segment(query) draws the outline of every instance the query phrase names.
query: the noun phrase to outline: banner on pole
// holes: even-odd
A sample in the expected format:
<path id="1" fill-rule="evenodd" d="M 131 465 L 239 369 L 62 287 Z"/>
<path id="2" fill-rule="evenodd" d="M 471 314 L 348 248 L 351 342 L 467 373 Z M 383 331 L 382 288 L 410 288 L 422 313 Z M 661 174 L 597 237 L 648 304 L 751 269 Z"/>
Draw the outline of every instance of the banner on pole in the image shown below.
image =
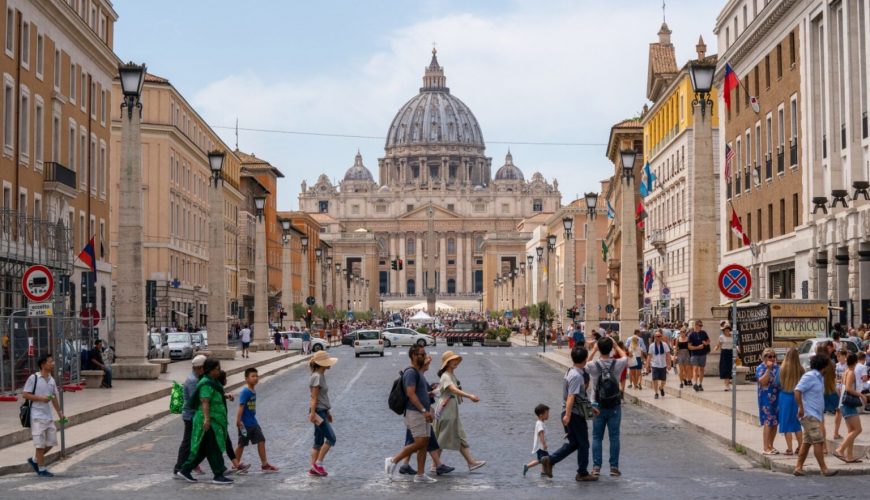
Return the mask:
<path id="1" fill-rule="evenodd" d="M 739 353 L 739 358 L 743 366 L 753 368 L 761 363 L 761 355 L 764 349 L 772 346 L 770 310 L 770 304 L 761 304 L 750 306 L 739 306 L 736 311 L 737 316 L 736 323 L 733 317 L 730 318 L 738 331 Z"/>

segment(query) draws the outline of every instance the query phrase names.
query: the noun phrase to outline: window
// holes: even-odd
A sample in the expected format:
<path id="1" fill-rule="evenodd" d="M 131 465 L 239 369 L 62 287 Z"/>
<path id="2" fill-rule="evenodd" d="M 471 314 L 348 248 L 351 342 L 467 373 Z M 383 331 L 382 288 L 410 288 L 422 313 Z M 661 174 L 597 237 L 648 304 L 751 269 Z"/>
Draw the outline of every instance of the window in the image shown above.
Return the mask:
<path id="1" fill-rule="evenodd" d="M 780 235 L 786 234 L 785 225 L 785 199 L 781 198 L 779 201 L 779 215 Z"/>
<path id="2" fill-rule="evenodd" d="M 319 212 L 322 213 L 328 213 L 329 202 L 327 201 L 319 201 Z"/>
<path id="3" fill-rule="evenodd" d="M 37 102 L 35 107 L 34 124 L 34 160 L 37 165 L 41 165 L 44 159 L 44 109 L 42 103 Z"/>
<path id="4" fill-rule="evenodd" d="M 21 35 L 22 39 L 21 52 L 21 64 L 25 69 L 29 69 L 30 59 L 30 25 L 27 21 L 22 24 L 22 31 Z"/>
<path id="5" fill-rule="evenodd" d="M 53 67 L 54 75 L 54 89 L 59 92 L 61 84 L 61 59 L 60 50 L 56 49 L 54 56 L 54 63 Z"/>
<path id="6" fill-rule="evenodd" d="M 375 207 L 375 212 L 379 214 L 387 213 L 386 212 L 388 207 L 384 204 L 377 204 Z"/>
<path id="7" fill-rule="evenodd" d="M 106 192 L 107 179 L 106 158 L 106 144 L 101 142 L 100 148 L 99 165 L 98 179 L 99 185 L 99 191 L 101 196 L 105 198 Z"/>
<path id="8" fill-rule="evenodd" d="M 80 98 L 80 102 L 81 110 L 85 111 L 86 107 L 87 93 L 88 86 L 87 85 L 87 75 L 84 71 L 80 71 L 80 77 L 81 81 L 80 90 L 81 95 Z"/>
<path id="9" fill-rule="evenodd" d="M 60 116 L 54 116 L 52 126 L 52 161 L 60 162 Z"/>
<path id="10" fill-rule="evenodd" d="M 485 212 L 486 208 L 486 207 L 485 203 L 474 203 L 474 204 L 473 208 L 474 212 L 479 213 Z"/>
<path id="11" fill-rule="evenodd" d="M 450 211 L 455 211 L 455 205 L 451 203 L 452 204 L 447 204 L 447 209 Z"/>
<path id="12" fill-rule="evenodd" d="M 13 53 L 14 49 L 14 33 L 15 21 L 14 10 L 11 8 L 7 8 L 6 25 L 6 44 L 5 46 L 7 54 L 11 57 L 14 57 Z"/>
<path id="13" fill-rule="evenodd" d="M 792 209 L 793 223 L 793 227 L 796 227 L 800 225 L 799 214 L 799 209 L 798 194 L 794 193 L 792 196 Z"/>
<path id="14" fill-rule="evenodd" d="M 106 122 L 107 114 L 107 94 L 105 90 L 101 90 L 100 111 L 100 120 L 102 125 L 105 126 Z"/>
<path id="15" fill-rule="evenodd" d="M 771 239 L 774 235 L 773 226 L 773 206 L 772 204 L 768 204 L 768 234 Z"/>
<path id="16" fill-rule="evenodd" d="M 778 109 L 777 115 L 778 121 L 778 133 L 779 145 L 777 150 L 778 154 L 777 163 L 777 172 L 781 174 L 784 170 L 784 152 L 785 136 L 784 113 L 784 109 L 782 105 Z"/>
<path id="17" fill-rule="evenodd" d="M 71 121 L 70 126 L 68 133 L 68 167 L 72 170 L 77 172 L 78 170 L 76 160 L 77 157 L 75 152 L 76 138 L 76 127 L 75 123 Z"/>
<path id="18" fill-rule="evenodd" d="M 80 212 L 79 219 L 79 244 L 76 248 L 83 248 L 86 242 L 85 233 L 86 228 L 85 223 L 85 217 L 84 212 Z"/>
<path id="19" fill-rule="evenodd" d="M 96 155 L 98 154 L 97 150 L 96 135 L 91 135 L 90 149 L 88 154 L 89 172 L 89 182 L 92 195 L 96 195 L 98 185 L 97 166 Z"/>
<path id="20" fill-rule="evenodd" d="M 92 79 L 91 82 L 90 88 L 89 111 L 92 119 L 96 119 L 96 105 L 95 98 L 97 94 L 96 89 L 96 84 Z"/>
<path id="21" fill-rule="evenodd" d="M 757 224 L 757 238 L 759 242 L 763 239 L 762 228 L 762 210 L 758 208 L 756 216 Z M 751 237 L 751 233 L 746 233 L 749 234 Z"/>
<path id="22" fill-rule="evenodd" d="M 406 255 L 410 255 L 415 254 L 416 250 L 416 242 L 415 238 L 411 237 L 413 238 L 407 238 L 406 241 Z M 412 264 L 413 262 L 408 260 L 408 264 Z"/>
<path id="23" fill-rule="evenodd" d="M 30 145 L 29 141 L 30 137 L 30 121 L 29 117 L 30 103 L 30 98 L 28 94 L 22 93 L 20 106 L 21 104 L 20 112 L 19 145 L 22 157 L 29 158 L 30 154 Z"/>
<path id="24" fill-rule="evenodd" d="M 783 69 L 782 54 L 782 45 L 778 44 L 776 48 L 776 59 L 777 77 L 778 79 L 782 78 Z"/>
<path id="25" fill-rule="evenodd" d="M 353 204 L 351 207 L 351 214 L 356 215 L 360 214 L 360 205 L 358 204 Z"/>
<path id="26" fill-rule="evenodd" d="M 794 66 L 796 62 L 796 44 L 794 31 L 789 34 L 789 62 L 790 66 Z"/>
<path id="27" fill-rule="evenodd" d="M 36 54 L 36 74 L 39 79 L 42 80 L 44 71 L 44 37 L 41 33 L 37 35 Z"/>
<path id="28" fill-rule="evenodd" d="M 9 150 L 10 154 L 14 144 L 14 112 L 15 106 L 13 85 L 8 79 L 4 86 L 4 106 L 5 110 L 4 115 L 4 145 L 5 149 Z"/>
<path id="29" fill-rule="evenodd" d="M 68 95 L 70 102 L 75 103 L 76 97 L 76 82 L 77 78 L 76 73 L 76 66 L 73 62 L 70 65 L 69 90 L 69 95 Z"/>
<path id="30" fill-rule="evenodd" d="M 532 208 L 533 212 L 542 212 L 543 210 L 543 206 L 542 199 L 533 199 L 533 204 Z"/>
<path id="31" fill-rule="evenodd" d="M 414 205 L 410 204 L 407 204 L 406 207 L 406 212 L 410 212 L 414 210 Z"/>
<path id="32" fill-rule="evenodd" d="M 79 139 L 79 152 L 78 161 L 82 173 L 80 181 L 80 187 L 84 190 L 87 186 L 87 175 L 88 171 L 87 158 L 87 137 L 85 131 L 83 130 Z"/>
<path id="33" fill-rule="evenodd" d="M 750 211 L 746 215 L 746 233 L 747 235 L 751 235 L 752 231 L 752 215 Z"/>
<path id="34" fill-rule="evenodd" d="M 769 89 L 770 87 L 770 56 L 768 55 L 766 56 L 765 57 L 764 67 L 765 75 L 765 80 L 766 88 Z"/>
<path id="35" fill-rule="evenodd" d="M 731 43 L 730 34 L 730 28 L 726 26 L 725 35 L 725 40 L 726 50 L 730 47 Z"/>

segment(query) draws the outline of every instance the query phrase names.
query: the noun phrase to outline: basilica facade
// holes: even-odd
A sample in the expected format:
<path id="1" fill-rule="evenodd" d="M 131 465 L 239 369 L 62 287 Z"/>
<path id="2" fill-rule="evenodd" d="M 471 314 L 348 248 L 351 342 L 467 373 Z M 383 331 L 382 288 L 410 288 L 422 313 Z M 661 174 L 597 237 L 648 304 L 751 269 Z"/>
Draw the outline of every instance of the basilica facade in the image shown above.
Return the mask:
<path id="1" fill-rule="evenodd" d="M 475 299 L 484 289 L 484 242 L 488 234 L 515 232 L 521 221 L 543 213 L 553 213 L 559 208 L 561 199 L 557 181 L 549 182 L 537 171 L 528 181 L 507 150 L 503 164 L 493 174 L 492 159 L 486 155 L 486 147 L 478 121 L 468 106 L 450 92 L 434 49 L 431 60 L 425 71 L 420 91 L 399 109 L 388 129 L 384 156 L 378 159 L 377 182 L 359 153 L 337 186 L 322 174 L 312 186 L 304 182 L 299 197 L 299 210 L 311 214 L 323 226 L 321 238 L 330 244 L 338 283 L 336 304 L 347 308 L 348 298 L 341 297 L 342 289 L 348 290 L 355 278 L 369 281 L 365 301 L 369 308 L 377 308 L 376 301 L 423 298 L 431 290 L 441 299 Z"/>

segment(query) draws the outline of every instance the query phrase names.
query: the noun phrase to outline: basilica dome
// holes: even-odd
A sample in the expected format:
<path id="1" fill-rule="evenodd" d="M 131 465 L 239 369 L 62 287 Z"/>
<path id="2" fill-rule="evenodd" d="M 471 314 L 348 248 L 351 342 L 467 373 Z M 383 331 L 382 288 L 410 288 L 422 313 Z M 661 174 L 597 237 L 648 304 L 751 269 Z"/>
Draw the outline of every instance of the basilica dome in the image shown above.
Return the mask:
<path id="1" fill-rule="evenodd" d="M 518 167 L 513 164 L 512 154 L 508 150 L 505 160 L 505 164 L 497 170 L 495 177 L 495 181 L 506 180 L 513 180 L 523 181 L 524 177 L 522 172 Z"/>
<path id="2" fill-rule="evenodd" d="M 363 164 L 361 154 L 357 152 L 354 163 L 347 171 L 344 177 L 344 181 L 364 181 L 373 182 L 373 177 L 371 173 Z"/>
<path id="3" fill-rule="evenodd" d="M 389 128 L 385 146 L 387 150 L 399 146 L 426 145 L 462 145 L 475 147 L 483 150 L 485 146 L 479 124 L 470 109 L 459 99 L 452 95 L 447 87 L 443 69 L 438 62 L 434 48 L 430 65 L 426 68 L 420 93 L 402 106 L 395 116 Z"/>

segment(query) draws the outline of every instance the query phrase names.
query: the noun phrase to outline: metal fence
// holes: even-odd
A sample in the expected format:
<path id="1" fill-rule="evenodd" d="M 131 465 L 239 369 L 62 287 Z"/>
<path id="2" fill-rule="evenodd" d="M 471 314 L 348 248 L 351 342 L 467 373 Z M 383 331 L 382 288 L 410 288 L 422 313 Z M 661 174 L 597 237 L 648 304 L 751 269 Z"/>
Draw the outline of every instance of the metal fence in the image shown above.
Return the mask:
<path id="1" fill-rule="evenodd" d="M 30 375 L 38 371 L 37 361 L 42 355 L 51 354 L 56 362 L 54 376 L 59 386 L 78 382 L 80 378 L 82 349 L 90 345 L 87 330 L 81 330 L 81 319 L 61 316 L 27 316 L 27 310 L 14 311 L 11 316 L 0 316 L 0 337 L 2 344 L 0 351 L 0 394 L 10 394 L 21 390 Z"/>

